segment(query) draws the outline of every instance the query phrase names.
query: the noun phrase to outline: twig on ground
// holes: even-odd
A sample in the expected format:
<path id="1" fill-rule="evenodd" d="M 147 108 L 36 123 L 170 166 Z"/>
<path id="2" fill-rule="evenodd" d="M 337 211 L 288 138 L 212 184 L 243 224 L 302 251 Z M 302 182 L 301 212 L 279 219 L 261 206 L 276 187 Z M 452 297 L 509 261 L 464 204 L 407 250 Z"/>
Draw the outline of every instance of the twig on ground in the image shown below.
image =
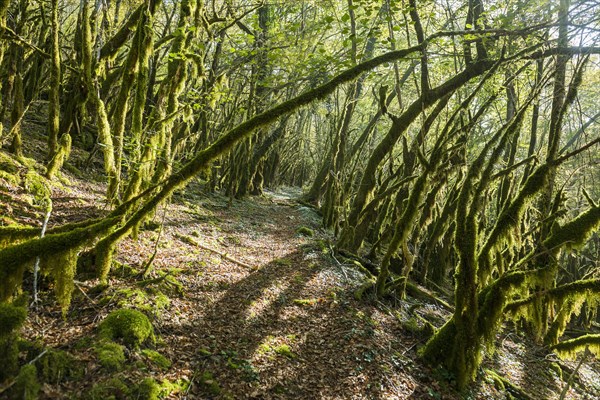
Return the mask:
<path id="1" fill-rule="evenodd" d="M 207 246 L 200 243 L 188 236 L 183 235 L 175 233 L 175 236 L 179 239 L 191 245 L 197 246 L 205 250 L 210 251 L 214 253 L 227 260 L 249 269 L 254 270 L 259 269 L 255 266 L 253 266 L 236 259 L 227 254 Z"/>

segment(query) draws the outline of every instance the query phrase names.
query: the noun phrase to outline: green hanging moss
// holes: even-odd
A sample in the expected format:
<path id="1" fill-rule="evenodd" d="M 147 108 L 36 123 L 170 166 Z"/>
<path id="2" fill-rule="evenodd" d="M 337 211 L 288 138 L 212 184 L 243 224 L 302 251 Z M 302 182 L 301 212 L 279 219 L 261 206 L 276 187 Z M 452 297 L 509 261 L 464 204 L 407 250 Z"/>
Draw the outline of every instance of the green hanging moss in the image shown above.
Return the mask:
<path id="1" fill-rule="evenodd" d="M 69 224 L 69 230 L 64 231 L 60 229 L 53 230 L 43 238 L 34 238 L 21 243 L 16 244 L 0 250 L 0 301 L 8 299 L 20 285 L 22 281 L 22 275 L 28 263 L 33 261 L 38 256 L 53 255 L 68 252 L 76 248 L 92 241 L 99 235 L 115 224 L 119 217 L 113 217 L 100 220 L 88 226 L 81 224 Z"/>
<path id="2" fill-rule="evenodd" d="M 119 371 L 122 369 L 125 359 L 124 346 L 118 344 L 111 341 L 106 341 L 102 340 L 100 344 L 94 347 L 95 352 L 99 362 L 103 367 L 111 371 Z"/>
<path id="3" fill-rule="evenodd" d="M 57 171 L 61 169 L 64 163 L 69 157 L 71 152 L 71 148 L 72 140 L 70 134 L 65 134 L 60 138 L 59 146 L 56 152 L 50 161 L 47 166 L 46 173 L 46 177 L 51 180 L 55 175 Z"/>
<path id="4" fill-rule="evenodd" d="M 587 334 L 589 335 L 584 335 L 577 338 L 561 342 L 551 347 L 551 349 L 563 358 L 574 359 L 578 352 L 582 352 L 587 348 L 598 357 L 600 357 L 600 334 Z"/>
<path id="5" fill-rule="evenodd" d="M 76 271 L 78 249 L 73 248 L 66 251 L 54 254 L 46 260 L 46 267 L 48 271 L 52 276 L 56 287 L 54 288 L 57 300 L 62 309 L 63 315 L 65 315 L 69 307 L 74 286 L 74 278 Z"/>
<path id="6" fill-rule="evenodd" d="M 492 268 L 491 257 L 492 250 L 496 247 L 502 246 L 502 239 L 508 239 L 510 244 L 510 230 L 520 222 L 521 216 L 529 201 L 533 199 L 534 195 L 540 191 L 546 184 L 548 174 L 550 169 L 549 165 L 545 164 L 539 167 L 527 180 L 520 192 L 512 202 L 502 210 L 494 227 L 488 236 L 478 255 L 479 261 L 479 267 L 478 274 L 480 280 L 484 281 L 488 278 Z"/>
<path id="7" fill-rule="evenodd" d="M 138 347 L 148 341 L 155 342 L 154 331 L 152 325 L 146 316 L 139 311 L 131 309 L 120 309 L 112 312 L 102 321 L 99 327 L 101 337 L 111 340 L 116 339 L 122 339 L 127 346 Z"/>
<path id="8" fill-rule="evenodd" d="M 28 364 L 22 367 L 17 378 L 14 386 L 11 390 L 14 399 L 32 400 L 36 400 L 41 386 L 38 381 L 37 374 L 37 370 L 35 366 L 31 364 Z"/>
<path id="9" fill-rule="evenodd" d="M 565 245 L 569 248 L 577 247 L 583 245 L 591 233 L 594 232 L 600 223 L 600 207 L 592 207 L 553 232 L 551 236 L 542 243 L 548 249 L 553 251 L 559 248 L 560 246 Z"/>
<path id="10" fill-rule="evenodd" d="M 96 272 L 101 281 L 105 282 L 107 279 L 113 263 L 113 257 L 115 250 L 115 246 L 113 242 L 107 237 L 97 243 L 95 250 L 96 254 Z"/>

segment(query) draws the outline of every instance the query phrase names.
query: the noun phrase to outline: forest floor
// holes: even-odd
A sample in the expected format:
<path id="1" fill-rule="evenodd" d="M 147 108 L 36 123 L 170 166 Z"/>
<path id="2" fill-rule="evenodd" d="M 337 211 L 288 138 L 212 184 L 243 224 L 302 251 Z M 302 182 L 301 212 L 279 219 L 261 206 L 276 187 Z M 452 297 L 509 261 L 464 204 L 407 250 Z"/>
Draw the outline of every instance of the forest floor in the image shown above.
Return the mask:
<path id="1" fill-rule="evenodd" d="M 534 399 L 557 399 L 578 362 L 557 361 L 523 335 L 507 328 L 498 337 L 495 353 L 488 355 L 475 383 L 462 395 L 453 390 L 452 377 L 442 368 L 432 368 L 422 363 L 416 353 L 425 340 L 421 333 L 422 317 L 439 328 L 450 312 L 423 300 L 357 301 L 352 294 L 362 284 L 362 276 L 353 265 L 333 256 L 330 247 L 331 234 L 321 229 L 318 215 L 311 209 L 296 202 L 300 189 L 285 188 L 241 201 L 203 192 L 198 181 L 175 195 L 168 206 L 159 208 L 152 222 L 145 225 L 136 240 L 126 239 L 119 248 L 108 287 L 97 286 L 97 280 L 79 277 L 71 306 L 64 319 L 47 281 L 42 287 L 40 305 L 31 309 L 22 337 L 42 348 L 63 350 L 72 364 L 42 386 L 41 399 L 75 398 L 137 398 L 132 388 L 149 376 L 160 386 L 161 396 L 172 399 L 482 399 L 523 398 L 515 389 L 501 383 L 494 372 L 527 392 Z M 150 316 L 158 341 L 141 349 L 126 349 L 124 362 L 110 368 L 101 364 L 96 327 L 111 311 L 120 308 L 137 308 Z M 106 214 L 107 210 L 103 202 L 104 185 L 73 169 L 52 185 L 53 210 L 49 227 Z M 40 227 L 44 215 L 34 206 L 24 185 L 0 177 L 0 223 L 18 222 Z M 600 361 L 589 358 L 574 377 L 566 399 L 600 399 Z M 28 140 L 28 157 L 39 156 L 44 147 L 39 136 Z M 151 281 L 138 276 L 156 249 Z M 27 275 L 24 283 L 26 291 L 33 280 Z"/>

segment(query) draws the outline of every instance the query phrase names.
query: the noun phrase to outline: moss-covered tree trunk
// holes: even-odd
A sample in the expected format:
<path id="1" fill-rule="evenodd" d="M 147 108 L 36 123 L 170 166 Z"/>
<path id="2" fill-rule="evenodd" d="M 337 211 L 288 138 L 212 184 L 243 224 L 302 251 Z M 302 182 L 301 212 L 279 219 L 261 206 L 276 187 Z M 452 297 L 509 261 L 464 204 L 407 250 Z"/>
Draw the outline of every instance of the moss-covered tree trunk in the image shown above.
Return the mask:
<path id="1" fill-rule="evenodd" d="M 48 159 L 52 159 L 58 149 L 58 143 L 60 123 L 60 102 L 61 64 L 60 44 L 59 39 L 60 33 L 58 4 L 58 0 L 51 0 L 51 53 L 50 76 L 49 101 L 48 106 Z"/>

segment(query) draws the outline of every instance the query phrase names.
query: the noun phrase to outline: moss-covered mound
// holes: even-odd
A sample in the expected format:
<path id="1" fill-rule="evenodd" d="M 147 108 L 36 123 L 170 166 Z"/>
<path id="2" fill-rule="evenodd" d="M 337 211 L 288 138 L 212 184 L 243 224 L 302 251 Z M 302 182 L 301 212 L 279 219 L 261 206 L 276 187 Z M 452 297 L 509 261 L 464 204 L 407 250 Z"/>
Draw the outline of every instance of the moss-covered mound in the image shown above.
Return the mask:
<path id="1" fill-rule="evenodd" d="M 134 347 L 138 347 L 148 341 L 154 342 L 155 339 L 153 327 L 146 315 L 139 311 L 131 309 L 120 309 L 112 312 L 102 321 L 99 327 L 101 338 L 110 340 L 121 339 L 126 346 Z"/>

